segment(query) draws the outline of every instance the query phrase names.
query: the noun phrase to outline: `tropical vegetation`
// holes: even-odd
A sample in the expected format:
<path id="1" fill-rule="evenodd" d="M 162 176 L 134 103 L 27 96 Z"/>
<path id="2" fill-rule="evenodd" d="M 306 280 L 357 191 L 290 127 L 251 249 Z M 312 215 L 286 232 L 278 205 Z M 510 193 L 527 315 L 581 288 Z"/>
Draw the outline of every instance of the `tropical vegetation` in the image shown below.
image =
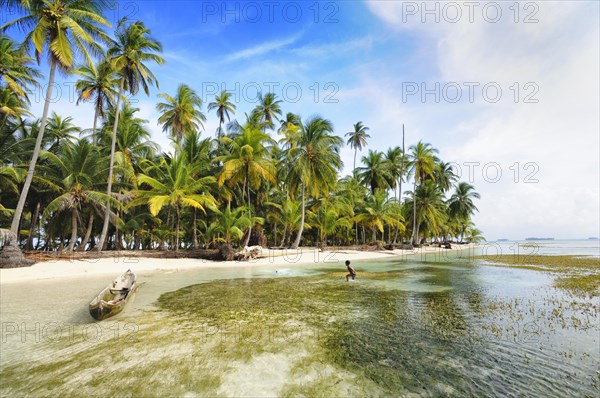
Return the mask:
<path id="1" fill-rule="evenodd" d="M 164 152 L 152 139 L 147 122 L 128 99 L 159 85 L 153 70 L 163 64 L 162 47 L 142 21 L 120 20 L 112 35 L 99 0 L 30 1 L 2 1 L 21 10 L 18 18 L 1 26 L 0 42 L 0 228 L 12 230 L 21 249 L 66 251 L 216 248 L 223 244 L 236 246 L 259 245 L 277 247 L 384 244 L 419 244 L 454 240 L 473 242 L 483 239 L 472 220 L 479 195 L 471 184 L 458 181 L 451 165 L 438 158 L 438 150 L 428 143 L 418 142 L 405 151 L 397 145 L 383 152 L 373 149 L 356 158 L 368 145 L 373 132 L 361 121 L 342 126 L 348 133 L 337 134 L 333 122 L 321 115 L 306 117 L 295 113 L 274 93 L 260 93 L 256 108 L 239 118 L 231 93 L 223 90 L 205 105 L 191 83 L 179 85 L 174 93 L 161 92 L 156 100 L 159 124 L 173 144 Z M 52 101 L 52 85 L 57 69 L 76 78 L 77 106 L 90 108 L 89 125 L 79 126 Z M 33 114 L 28 94 L 33 87 L 44 85 L 47 89 L 42 115 Z M 343 176 L 341 151 L 345 144 L 354 152 L 352 174 Z M 33 61 L 49 61 L 49 75 L 44 79 Z M 204 130 L 205 121 L 214 117 L 219 126 L 215 135 Z M 18 28 L 25 38 L 18 44 L 8 34 Z M 412 189 L 402 192 L 403 182 L 412 181 Z"/>

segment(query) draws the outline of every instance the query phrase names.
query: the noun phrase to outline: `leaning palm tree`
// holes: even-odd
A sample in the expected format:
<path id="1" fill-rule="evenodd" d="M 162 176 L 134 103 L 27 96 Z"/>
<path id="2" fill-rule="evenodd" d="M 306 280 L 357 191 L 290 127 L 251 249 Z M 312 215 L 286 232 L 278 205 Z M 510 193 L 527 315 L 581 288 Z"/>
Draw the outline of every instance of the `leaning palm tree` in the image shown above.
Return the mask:
<path id="1" fill-rule="evenodd" d="M 78 94 L 77 105 L 80 101 L 93 102 L 95 111 L 94 115 L 92 131 L 93 143 L 97 143 L 96 131 L 98 118 L 103 117 L 108 106 L 114 105 L 117 93 L 115 86 L 117 85 L 118 79 L 116 74 L 109 63 L 103 59 L 97 66 L 93 63 L 77 68 L 70 73 L 81 76 L 75 86 Z"/>
<path id="2" fill-rule="evenodd" d="M 219 125 L 218 132 L 217 136 L 220 137 L 222 133 L 222 126 L 225 122 L 225 117 L 229 123 L 230 121 L 230 114 L 233 115 L 235 114 L 236 106 L 230 99 L 232 94 L 226 91 L 221 91 L 221 93 L 215 96 L 215 101 L 208 104 L 208 111 L 216 110 L 217 115 L 219 119 Z"/>
<path id="3" fill-rule="evenodd" d="M 305 219 L 307 190 L 310 196 L 317 198 L 322 194 L 327 195 L 333 187 L 337 179 L 339 170 L 344 166 L 338 153 L 343 142 L 340 137 L 333 135 L 333 126 L 329 120 L 316 116 L 301 125 L 297 140 L 288 151 L 290 169 L 287 174 L 288 181 L 293 191 L 300 189 L 302 201 L 302 214 L 297 236 L 292 246 L 293 250 L 299 247 L 303 232 Z"/>
<path id="4" fill-rule="evenodd" d="M 161 114 L 158 119 L 158 123 L 163 125 L 163 131 L 168 132 L 180 143 L 186 134 L 192 131 L 198 131 L 200 126 L 204 127 L 203 122 L 206 121 L 206 117 L 201 111 L 202 101 L 195 91 L 185 84 L 179 84 L 175 97 L 162 93 L 158 96 L 166 101 L 157 104 L 156 108 Z"/>
<path id="5" fill-rule="evenodd" d="M 259 98 L 260 104 L 256 108 L 258 113 L 262 115 L 262 120 L 267 128 L 274 129 L 274 124 L 273 119 L 282 114 L 280 103 L 281 104 L 282 100 L 277 100 L 277 96 L 273 93 L 268 93 L 263 96 L 262 93 L 259 93 Z"/>
<path id="6" fill-rule="evenodd" d="M 353 170 L 357 169 L 356 168 L 356 158 L 357 152 L 367 145 L 367 140 L 371 136 L 366 132 L 370 129 L 362 124 L 362 120 L 353 125 L 354 131 L 349 132 L 344 135 L 347 137 L 349 137 L 347 141 L 347 145 L 354 149 L 354 157 Z"/>
<path id="7" fill-rule="evenodd" d="M 163 58 L 157 54 L 163 50 L 161 44 L 150 36 L 150 30 L 140 21 L 130 23 L 124 18 L 119 21 L 115 34 L 116 39 L 108 50 L 107 55 L 112 67 L 118 74 L 120 78 L 119 89 L 116 106 L 116 114 L 113 128 L 107 187 L 107 194 L 110 195 L 112 191 L 116 138 L 120 109 L 120 102 L 125 90 L 133 95 L 137 94 L 141 86 L 146 94 L 149 95 L 149 85 L 155 84 L 158 88 L 158 82 L 155 76 L 145 63 L 151 61 L 160 65 L 165 62 Z M 101 251 L 107 236 L 110 213 L 110 207 L 107 202 L 104 222 L 97 250 Z"/>
<path id="8" fill-rule="evenodd" d="M 413 196 L 417 189 L 417 181 L 421 186 L 426 178 L 434 179 L 434 176 L 436 161 L 435 153 L 437 153 L 437 149 L 433 148 L 430 144 L 419 141 L 417 144 L 410 147 L 410 165 L 414 180 L 413 189 Z M 413 230 L 412 243 L 414 247 L 419 244 L 417 217 L 417 206 L 413 206 Z"/>
<path id="9" fill-rule="evenodd" d="M 22 46 L 27 50 L 33 49 L 36 59 L 40 60 L 43 54 L 47 52 L 50 64 L 49 81 L 47 88 L 40 129 L 29 166 L 28 171 L 11 224 L 11 230 L 14 234 L 18 235 L 20 221 L 34 173 L 46 126 L 49 108 L 51 101 L 56 69 L 67 71 L 73 67 L 76 55 L 81 54 L 90 62 L 91 58 L 90 54 L 101 54 L 101 47 L 98 41 L 103 41 L 107 39 L 103 31 L 103 26 L 111 26 L 101 15 L 101 1 L 91 0 L 57 0 L 51 1 L 31 0 L 19 2 L 26 14 L 4 25 L 0 29 L 4 30 L 9 27 L 18 26 L 26 35 Z"/>

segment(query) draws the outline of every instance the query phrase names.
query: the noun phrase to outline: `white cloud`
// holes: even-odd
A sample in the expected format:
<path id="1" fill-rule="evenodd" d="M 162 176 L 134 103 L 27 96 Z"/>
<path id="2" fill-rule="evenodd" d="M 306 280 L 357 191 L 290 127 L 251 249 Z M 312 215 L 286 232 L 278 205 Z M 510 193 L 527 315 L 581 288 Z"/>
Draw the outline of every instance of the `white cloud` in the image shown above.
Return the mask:
<path id="1" fill-rule="evenodd" d="M 259 45 L 235 52 L 228 55 L 224 58 L 224 62 L 231 62 L 254 57 L 272 52 L 281 49 L 290 45 L 297 41 L 302 35 L 302 31 L 292 36 L 281 40 L 278 40 L 262 43 Z"/>
<path id="2" fill-rule="evenodd" d="M 538 3 L 537 24 L 514 23 L 507 4 L 503 10 L 505 18 L 495 24 L 479 20 L 472 24 L 462 20 L 458 24 L 438 23 L 421 23 L 417 17 L 402 16 L 403 6 L 401 2 L 369 2 L 369 9 L 393 29 L 403 34 L 416 32 L 420 35 L 425 52 L 434 52 L 437 73 L 427 82 L 496 82 L 503 90 L 502 100 L 495 104 L 485 102 L 480 94 L 474 103 L 404 103 L 398 100 L 401 77 L 395 81 L 392 74 L 363 76 L 355 95 L 377 95 L 378 108 L 370 110 L 380 116 L 373 121 L 372 130 L 406 123 L 413 138 L 415 132 L 441 150 L 442 158 L 460 163 L 478 161 L 481 165 L 473 182 L 482 195 L 479 207 L 482 212 L 474 219 L 489 238 L 549 235 L 559 238 L 584 237 L 598 234 L 600 217 L 599 124 L 599 53 L 598 4 L 590 2 Z M 481 176 L 483 164 L 496 162 L 504 171 L 500 181 L 493 183 Z M 522 169 L 527 161 L 539 165 L 538 184 L 526 184 L 522 181 L 528 170 Z M 535 83 L 539 88 L 537 104 L 523 102 L 523 95 L 531 92 L 522 86 L 528 82 Z M 514 104 L 511 88 L 517 81 L 520 85 L 520 101 Z M 519 182 L 514 182 L 514 170 L 509 169 L 517 161 L 521 169 Z"/>

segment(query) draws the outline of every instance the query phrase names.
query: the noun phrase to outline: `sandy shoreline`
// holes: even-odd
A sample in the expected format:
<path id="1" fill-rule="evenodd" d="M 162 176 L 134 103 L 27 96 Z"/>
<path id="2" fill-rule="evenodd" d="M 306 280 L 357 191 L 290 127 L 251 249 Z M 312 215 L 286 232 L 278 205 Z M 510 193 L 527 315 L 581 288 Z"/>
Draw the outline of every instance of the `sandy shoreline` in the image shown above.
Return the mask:
<path id="1" fill-rule="evenodd" d="M 166 270 L 170 271 L 207 268 L 265 266 L 298 266 L 315 263 L 328 264 L 342 264 L 345 260 L 356 261 L 366 261 L 374 259 L 400 257 L 405 256 L 413 259 L 432 260 L 448 258 L 452 259 L 460 255 L 467 255 L 472 253 L 474 245 L 456 245 L 451 249 L 443 249 L 435 247 L 427 247 L 411 250 L 362 251 L 347 249 L 340 249 L 321 251 L 315 248 L 306 247 L 295 250 L 264 249 L 261 258 L 245 262 L 237 261 L 228 261 L 222 262 L 189 258 L 163 258 L 131 257 L 119 256 L 115 251 L 115 257 L 87 259 L 55 260 L 39 262 L 30 267 L 7 269 L 0 269 L 0 285 L 30 281 L 104 274 L 114 276 L 129 269 L 135 272 Z"/>

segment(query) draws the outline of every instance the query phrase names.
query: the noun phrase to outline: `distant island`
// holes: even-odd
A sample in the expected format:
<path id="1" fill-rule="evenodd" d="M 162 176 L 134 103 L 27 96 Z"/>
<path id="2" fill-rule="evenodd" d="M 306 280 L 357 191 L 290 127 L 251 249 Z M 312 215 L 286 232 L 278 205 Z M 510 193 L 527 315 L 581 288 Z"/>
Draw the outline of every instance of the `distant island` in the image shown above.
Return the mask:
<path id="1" fill-rule="evenodd" d="M 555 239 L 553 238 L 545 238 L 533 237 L 529 237 L 524 240 L 529 241 L 550 241 Z"/>
<path id="2" fill-rule="evenodd" d="M 502 239 L 498 239 L 497 242 L 505 242 L 509 241 L 509 239 L 503 238 Z"/>
<path id="3" fill-rule="evenodd" d="M 597 237 L 588 237 L 588 240 L 599 240 L 599 238 Z"/>

